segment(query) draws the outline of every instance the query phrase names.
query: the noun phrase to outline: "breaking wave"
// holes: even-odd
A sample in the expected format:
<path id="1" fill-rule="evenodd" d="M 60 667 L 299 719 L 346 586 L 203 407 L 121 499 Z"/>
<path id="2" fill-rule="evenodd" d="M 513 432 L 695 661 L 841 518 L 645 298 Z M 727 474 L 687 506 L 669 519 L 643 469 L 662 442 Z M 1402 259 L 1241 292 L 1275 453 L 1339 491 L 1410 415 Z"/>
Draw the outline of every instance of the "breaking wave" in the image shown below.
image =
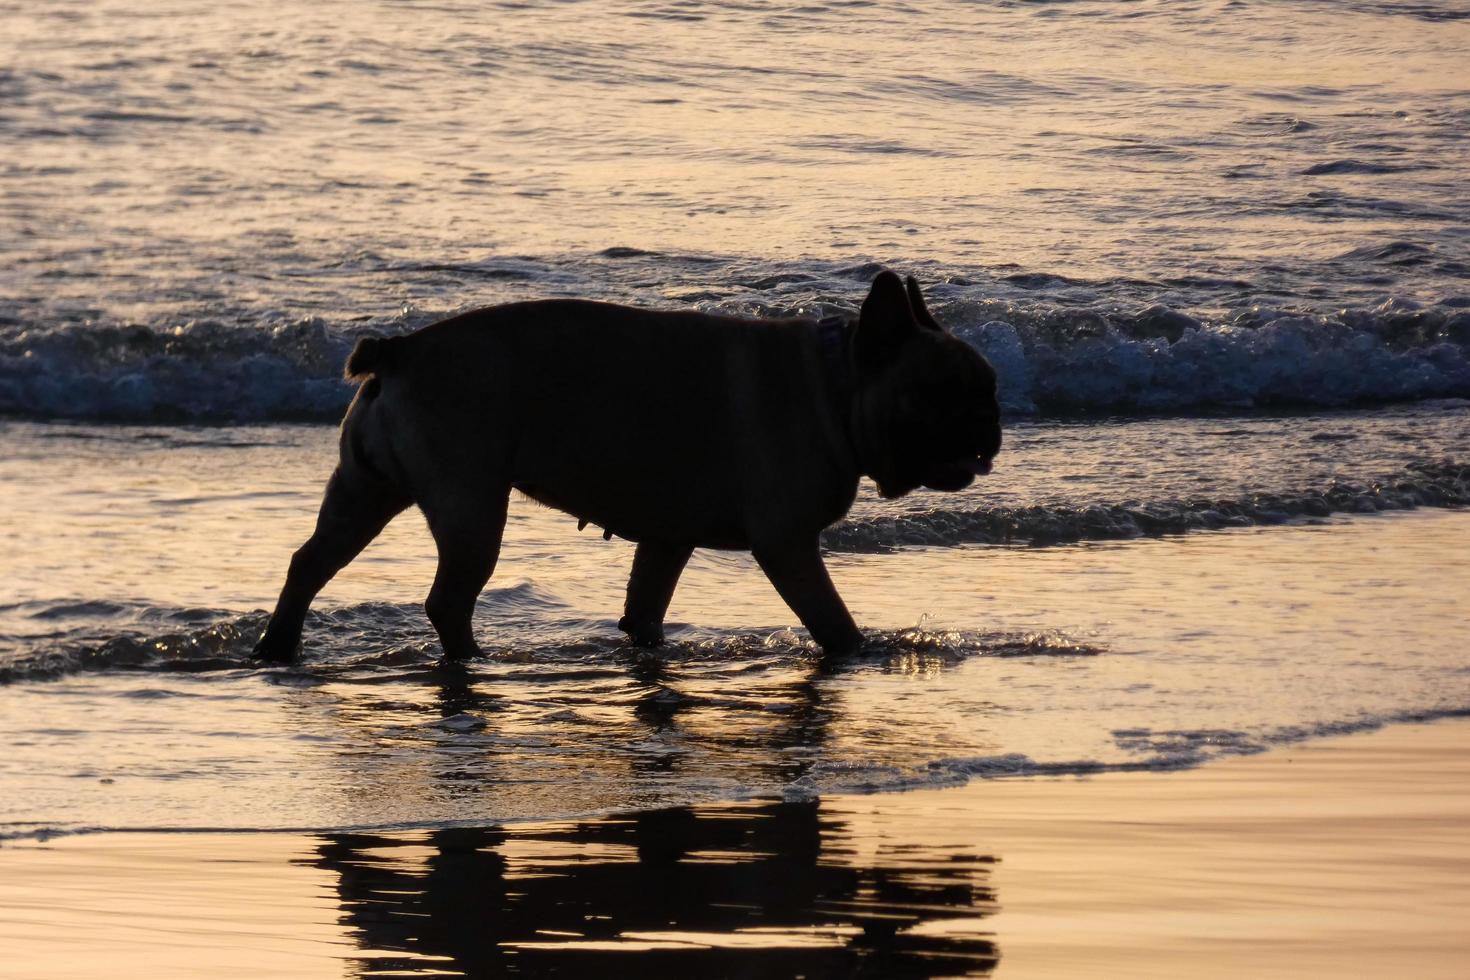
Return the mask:
<path id="1" fill-rule="evenodd" d="M 1301 314 L 1254 307 L 1217 321 L 1200 320 L 1164 306 L 1153 306 L 1129 315 L 1019 305 L 1009 301 L 958 301 L 947 311 L 955 333 L 985 353 L 1000 374 L 1003 406 L 1014 412 L 1141 412 L 1273 406 L 1328 406 L 1460 396 L 1470 392 L 1470 309 L 1424 309 L 1408 302 L 1390 301 L 1370 310 L 1345 310 L 1333 315 Z"/>
<path id="2" fill-rule="evenodd" d="M 1332 406 L 1470 396 L 1470 299 L 1425 308 L 1404 300 L 1328 315 L 1253 307 L 1218 318 L 1198 318 L 1161 304 L 1138 308 L 1076 306 L 1015 297 L 1046 286 L 1044 282 L 1006 280 L 1004 290 L 985 289 L 956 277 L 932 289 L 936 314 L 951 330 L 988 356 L 1000 375 L 1002 404 L 1009 413 L 1131 413 L 1273 406 Z M 263 324 L 200 319 L 172 326 L 75 323 L 48 327 L 0 324 L 0 413 L 30 417 L 139 421 L 336 420 L 353 392 L 339 377 L 346 354 L 365 328 L 402 333 L 436 318 L 412 312 L 379 322 L 334 324 L 317 317 Z M 761 297 L 723 296 L 696 303 L 703 310 L 760 315 L 854 313 L 869 266 L 826 271 L 826 278 L 793 273 L 752 284 L 766 288 Z"/>

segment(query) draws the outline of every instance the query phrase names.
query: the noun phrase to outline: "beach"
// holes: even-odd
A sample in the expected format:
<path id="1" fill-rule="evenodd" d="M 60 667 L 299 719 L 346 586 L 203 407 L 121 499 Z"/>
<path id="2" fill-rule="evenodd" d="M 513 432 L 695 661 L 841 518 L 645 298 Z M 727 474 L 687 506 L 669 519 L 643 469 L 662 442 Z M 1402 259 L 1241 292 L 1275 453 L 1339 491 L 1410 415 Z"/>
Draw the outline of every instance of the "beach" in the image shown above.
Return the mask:
<path id="1" fill-rule="evenodd" d="M 110 834 L 8 843 L 0 852 L 0 975 L 20 978 L 241 976 L 268 977 L 639 973 L 646 975 L 1133 977 L 1462 977 L 1470 948 L 1470 721 L 1449 720 L 1326 739 L 1179 773 L 1111 773 L 1087 778 L 986 780 L 961 788 L 825 798 L 804 816 L 781 812 L 782 803 L 755 801 L 562 822 L 384 835 L 158 833 Z M 661 826 L 656 838 L 671 848 L 686 837 L 707 849 L 661 854 L 629 828 L 637 820 Z M 696 878 L 709 887 L 697 897 L 681 890 Z"/>
<path id="2" fill-rule="evenodd" d="M 1466 975 L 1470 554 L 1470 129 L 1465 71 L 1470 12 L 1448 0 L 813 3 L 618 1 L 474 5 L 302 0 L 40 0 L 0 7 L 0 973 L 0 977 L 564 975 L 1161 977 Z M 678 485 L 695 449 L 640 416 L 604 432 L 624 400 L 682 419 L 684 403 L 830 389 L 838 455 L 852 449 L 856 498 L 819 536 L 820 555 L 857 625 L 840 657 L 821 650 L 748 552 L 696 547 L 668 607 L 662 647 L 634 646 L 619 629 L 635 548 L 672 527 L 510 496 L 499 563 L 472 610 L 477 657 L 450 663 L 423 608 L 440 559 L 422 511 L 409 506 L 314 599 L 295 658 L 252 659 L 293 554 L 312 533 L 356 384 L 342 378 L 349 351 L 412 347 L 398 337 L 491 305 L 545 311 L 543 300 L 599 301 L 730 331 L 813 331 L 823 358 L 740 373 L 736 389 L 681 387 L 737 364 L 720 332 L 697 361 L 668 363 L 682 344 L 629 332 L 597 357 L 575 337 L 554 352 L 615 380 L 588 412 L 540 433 L 595 497 L 641 473 L 693 515 L 744 495 L 777 513 L 820 463 L 769 449 L 800 418 L 783 409 L 700 431 L 746 448 L 699 496 Z M 888 311 L 977 372 L 952 406 L 928 369 L 882 395 L 908 344 L 858 357 L 865 304 L 889 274 L 913 278 Z M 941 477 L 889 500 L 861 446 L 921 449 Z M 539 336 L 503 365 L 451 359 L 469 378 L 538 378 Z M 977 405 L 1004 439 L 963 445 L 964 488 L 947 446 Z"/>

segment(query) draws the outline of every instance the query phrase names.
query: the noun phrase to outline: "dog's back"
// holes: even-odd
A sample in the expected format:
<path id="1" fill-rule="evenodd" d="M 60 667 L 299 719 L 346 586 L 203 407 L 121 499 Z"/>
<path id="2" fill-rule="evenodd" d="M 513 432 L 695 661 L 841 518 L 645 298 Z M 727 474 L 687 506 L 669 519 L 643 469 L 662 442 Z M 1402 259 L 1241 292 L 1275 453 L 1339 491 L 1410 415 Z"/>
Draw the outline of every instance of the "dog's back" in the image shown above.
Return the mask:
<path id="1" fill-rule="evenodd" d="M 476 310 L 398 338 L 364 338 L 347 361 L 347 375 L 364 383 L 344 425 L 344 459 L 399 482 L 418 501 L 451 476 L 508 474 L 509 482 L 537 499 L 634 540 L 675 533 L 710 547 L 748 547 L 752 531 L 776 518 L 831 523 L 850 505 L 858 477 L 843 435 L 836 392 L 825 383 L 821 354 L 805 321 L 757 321 L 690 313 L 667 313 L 579 301 L 541 301 Z"/>

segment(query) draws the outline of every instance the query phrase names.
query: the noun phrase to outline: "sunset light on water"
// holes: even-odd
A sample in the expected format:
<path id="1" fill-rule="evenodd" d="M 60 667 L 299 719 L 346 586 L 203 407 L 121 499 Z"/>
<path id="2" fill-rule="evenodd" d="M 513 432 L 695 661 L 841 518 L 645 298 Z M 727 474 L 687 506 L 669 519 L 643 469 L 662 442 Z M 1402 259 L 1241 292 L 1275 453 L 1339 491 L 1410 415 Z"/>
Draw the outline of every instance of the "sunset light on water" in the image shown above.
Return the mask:
<path id="1" fill-rule="evenodd" d="M 0 5 L 0 976 L 1461 976 L 1470 822 L 1463 760 L 1470 687 L 1470 13 L 1454 2 L 98 3 Z M 298 654 L 252 660 L 338 461 L 367 485 L 413 488 L 409 506 L 311 604 Z M 501 559 L 473 609 L 470 658 L 423 605 L 457 539 L 480 526 L 435 508 L 457 475 L 442 421 L 476 446 L 514 446 Z M 860 634 L 786 569 L 780 548 L 830 459 L 792 450 L 809 427 L 863 476 L 851 506 L 811 541 Z M 460 313 L 533 300 L 492 365 L 466 349 L 420 366 L 429 341 L 362 347 L 364 420 L 337 429 L 358 385 L 341 379 L 363 338 L 401 337 Z M 625 598 L 636 540 L 715 527 L 695 548 L 661 623 L 630 625 Z M 600 310 L 688 311 L 707 340 L 649 343 L 637 332 L 684 321 Z M 917 472 L 912 493 L 886 500 L 875 478 Z M 517 385 L 514 404 L 479 417 L 489 387 Z M 915 343 L 964 356 L 916 368 Z"/>

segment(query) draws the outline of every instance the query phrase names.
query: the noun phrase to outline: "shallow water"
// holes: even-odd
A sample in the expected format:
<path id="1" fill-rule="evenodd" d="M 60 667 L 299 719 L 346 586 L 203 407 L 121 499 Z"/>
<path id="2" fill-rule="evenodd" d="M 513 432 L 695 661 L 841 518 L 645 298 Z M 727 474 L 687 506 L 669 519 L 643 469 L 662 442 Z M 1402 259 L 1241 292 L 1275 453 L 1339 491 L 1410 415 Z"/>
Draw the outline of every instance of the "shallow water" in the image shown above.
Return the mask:
<path id="1" fill-rule="evenodd" d="M 1115 539 L 1234 526 L 1268 526 L 1337 514 L 1470 504 L 1470 400 L 1413 404 L 1370 412 L 1029 422 L 1010 425 L 995 473 L 959 495 L 920 491 L 898 501 L 882 501 L 865 481 L 852 512 L 824 537 L 829 552 L 863 554 L 901 546 Z M 311 533 L 322 488 L 337 459 L 336 430 L 314 425 L 213 427 L 111 426 L 0 421 L 6 453 L 0 460 L 0 561 L 9 596 L 0 613 L 0 653 L 6 641 L 96 625 L 111 628 L 152 607 L 248 609 L 268 603 L 278 587 L 284 558 Z M 625 544 L 601 544 L 595 529 L 576 535 L 575 521 L 516 496 L 510 510 L 507 555 L 527 563 L 501 566 L 501 577 L 554 574 L 604 580 L 608 597 L 620 587 Z M 432 575 L 433 548 L 415 511 L 404 515 L 326 593 L 339 601 L 420 601 Z M 724 568 L 736 558 L 708 553 L 698 559 Z"/>
<path id="2" fill-rule="evenodd" d="M 537 5 L 49 2 L 0 6 L 0 578 L 0 834 L 26 836 L 104 827 L 438 827 L 745 797 L 947 784 L 977 777 L 1184 766 L 1330 731 L 1470 710 L 1462 634 L 1470 454 L 1470 154 L 1465 153 L 1470 17 L 1452 2 L 967 3 L 672 4 L 602 0 Z M 852 662 L 824 664 L 744 555 L 698 554 L 675 601 L 673 644 L 653 654 L 623 647 L 612 629 L 631 550 L 522 500 L 512 506 L 505 559 L 478 615 L 487 660 L 445 671 L 419 607 L 434 563 L 419 517 L 406 515 L 322 596 L 299 665 L 258 670 L 244 660 L 333 462 L 334 421 L 352 393 L 339 370 L 356 335 L 410 330 L 448 312 L 511 299 L 570 296 L 755 315 L 852 313 L 882 264 L 920 274 L 939 320 L 996 364 L 1008 435 L 996 474 L 970 493 L 881 502 L 868 490 L 824 540 L 836 577 L 872 641 Z"/>
<path id="3" fill-rule="evenodd" d="M 1013 775 L 1177 768 L 1329 732 L 1470 710 L 1470 686 L 1460 637 L 1470 541 L 1467 483 L 1463 452 L 1463 404 L 1316 415 L 1023 426 L 993 477 L 964 494 L 920 494 L 896 507 L 867 496 L 832 534 L 875 538 L 829 551 L 834 577 L 871 639 L 862 656 L 829 663 L 810 645 L 746 554 L 697 553 L 674 601 L 669 646 L 652 652 L 625 646 L 614 627 L 632 548 L 523 499 L 513 504 L 503 559 L 476 616 L 486 660 L 445 669 L 420 605 L 433 574 L 433 547 L 416 512 L 403 515 L 317 602 L 300 664 L 258 670 L 247 659 L 290 552 L 309 532 L 320 481 L 333 461 L 333 432 L 313 425 L 184 430 L 8 422 L 3 533 L 13 600 L 0 610 L 1 742 L 7 745 L 0 833 L 24 835 L 96 828 L 357 828 L 464 825 L 777 794 L 799 800 L 830 791 L 892 789 Z M 1051 546 L 970 547 L 971 526 L 997 527 L 1019 514 L 1106 540 Z M 1196 515 L 1161 539 L 1090 532 L 1104 502 L 1126 513 Z M 926 546 L 894 550 L 891 528 L 925 527 Z M 1273 511 L 1285 499 L 1333 506 Z M 1255 510 L 1228 520 L 1224 498 Z"/>

